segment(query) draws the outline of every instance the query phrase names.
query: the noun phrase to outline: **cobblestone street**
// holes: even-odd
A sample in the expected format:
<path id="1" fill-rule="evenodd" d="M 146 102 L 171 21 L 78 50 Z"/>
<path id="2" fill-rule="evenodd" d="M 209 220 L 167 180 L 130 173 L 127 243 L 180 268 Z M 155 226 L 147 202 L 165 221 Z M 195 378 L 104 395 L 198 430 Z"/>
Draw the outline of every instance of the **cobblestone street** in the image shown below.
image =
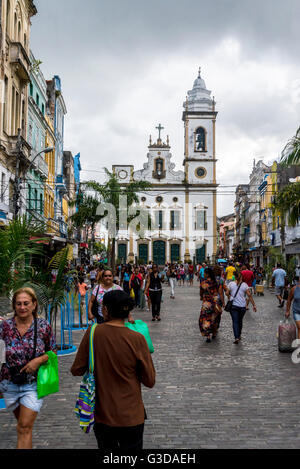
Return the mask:
<path id="1" fill-rule="evenodd" d="M 200 305 L 198 284 L 193 287 L 176 287 L 176 300 L 170 300 L 169 288 L 165 286 L 161 323 L 151 323 L 151 312 L 135 312 L 135 318 L 144 320 L 148 323 L 155 350 L 153 358 L 157 373 L 156 386 L 152 389 L 143 388 L 143 396 L 148 418 L 145 425 L 144 444 L 145 449 L 192 448 L 300 448 L 299 396 L 300 382 L 300 366 L 292 363 L 290 354 L 280 354 L 277 349 L 277 326 L 284 313 L 277 306 L 275 295 L 267 291 L 264 297 L 254 297 L 259 311 L 253 314 L 251 306 L 245 317 L 242 343 L 237 346 L 233 344 L 231 320 L 229 313 L 223 312 L 219 337 L 208 345 L 199 333 L 198 320 Z M 73 408 L 78 394 L 80 378 L 73 378 L 69 371 L 75 355 L 59 358 L 61 382 L 60 393 L 47 397 L 34 429 L 33 448 L 96 448 L 95 435 L 84 435 L 80 429 Z M 0 411 L 0 448 L 14 448 L 16 444 L 16 433 L 14 417 L 11 413 Z M 84 332 L 74 332 L 74 344 L 78 345 Z"/>

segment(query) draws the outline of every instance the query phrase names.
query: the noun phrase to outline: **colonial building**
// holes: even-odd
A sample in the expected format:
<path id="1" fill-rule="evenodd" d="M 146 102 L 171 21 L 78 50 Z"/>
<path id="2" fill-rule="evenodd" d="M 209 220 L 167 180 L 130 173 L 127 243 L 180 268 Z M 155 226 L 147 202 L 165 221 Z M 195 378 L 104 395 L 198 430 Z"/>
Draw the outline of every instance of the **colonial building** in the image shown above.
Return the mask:
<path id="1" fill-rule="evenodd" d="M 47 103 L 54 131 L 56 148 L 55 146 L 55 193 L 54 216 L 55 220 L 59 225 L 59 232 L 58 239 L 55 241 L 64 243 L 64 241 L 67 237 L 67 223 L 66 219 L 67 205 L 64 197 L 67 191 L 63 173 L 63 162 L 64 140 L 64 119 L 67 111 L 64 99 L 62 93 L 61 81 L 59 76 L 54 76 L 52 80 L 47 81 L 47 93 L 48 101 Z"/>
<path id="2" fill-rule="evenodd" d="M 199 74 L 194 83 L 193 89 L 189 91 L 183 106 L 184 138 L 184 151 L 183 170 L 177 170 L 173 162 L 169 137 L 164 141 L 161 134 L 164 129 L 160 124 L 157 128 L 159 137 L 153 142 L 151 135 L 148 148 L 147 159 L 142 169 L 135 169 L 133 165 L 113 165 L 113 171 L 121 183 L 125 185 L 132 181 L 149 181 L 152 185 L 151 190 L 139 194 L 141 207 L 148 210 L 152 220 L 152 228 L 146 231 L 143 237 L 130 231 L 120 230 L 117 236 L 116 255 L 122 262 L 142 260 L 145 262 L 152 261 L 160 265 L 170 262 L 189 260 L 196 262 L 212 259 L 216 256 L 217 243 L 216 192 L 217 188 L 216 173 L 216 131 L 215 126 L 217 114 L 214 101 L 202 78 L 199 69 Z"/>
<path id="3" fill-rule="evenodd" d="M 0 3 L 1 24 L 0 47 L 0 91 L 2 99 L 0 105 L 0 182 L 1 186 L 0 209 L 0 218 L 5 224 L 14 214 L 20 210 L 20 189 L 21 179 L 30 163 L 30 156 L 31 148 L 27 141 L 28 90 L 28 85 L 30 81 L 30 70 L 31 64 L 29 53 L 31 19 L 37 12 L 33 0 L 5 0 Z"/>
<path id="4" fill-rule="evenodd" d="M 24 179 L 25 185 L 24 190 L 26 198 L 25 203 L 25 208 L 28 216 L 33 217 L 41 221 L 45 221 L 44 211 L 45 189 L 46 180 L 48 179 L 48 166 L 45 158 L 45 154 L 41 153 L 45 148 L 47 126 L 46 115 L 47 91 L 47 84 L 38 63 L 30 51 L 30 60 L 32 64 L 30 75 L 29 93 L 28 114 L 28 124 L 27 139 L 32 149 L 30 158 L 31 162 Z"/>
<path id="5" fill-rule="evenodd" d="M 235 225 L 235 213 L 229 215 L 221 217 L 219 220 L 219 245 L 218 256 L 221 258 L 231 259 L 233 252 L 234 237 Z"/>

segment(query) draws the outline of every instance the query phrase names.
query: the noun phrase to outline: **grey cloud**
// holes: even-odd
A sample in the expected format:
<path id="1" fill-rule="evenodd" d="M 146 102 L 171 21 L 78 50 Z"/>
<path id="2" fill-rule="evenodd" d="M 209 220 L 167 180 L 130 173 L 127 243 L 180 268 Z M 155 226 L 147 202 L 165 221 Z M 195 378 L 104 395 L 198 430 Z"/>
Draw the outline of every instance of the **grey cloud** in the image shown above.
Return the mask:
<path id="1" fill-rule="evenodd" d="M 81 55 L 89 56 L 98 51 L 109 53 L 125 53 L 130 60 L 136 52 L 153 55 L 166 53 L 172 50 L 184 49 L 188 43 L 188 49 L 194 53 L 204 47 L 208 48 L 217 43 L 224 35 L 236 36 L 242 41 L 249 56 L 256 56 L 266 53 L 270 49 L 277 49 L 283 53 L 283 59 L 287 56 L 298 57 L 300 48 L 298 20 L 300 9 L 299 0 L 288 0 L 283 3 L 278 0 L 215 0 L 211 2 L 195 0 L 176 2 L 172 0 L 112 0 L 108 1 L 90 0 L 53 0 L 49 2 L 42 0 L 35 0 L 39 11 L 37 18 L 33 18 L 33 40 L 47 46 L 48 50 L 54 52 L 58 49 L 63 54 L 72 54 L 80 60 Z M 47 42 L 48 35 L 43 35 L 46 22 L 51 28 L 55 27 L 55 34 L 51 35 L 51 41 Z"/>

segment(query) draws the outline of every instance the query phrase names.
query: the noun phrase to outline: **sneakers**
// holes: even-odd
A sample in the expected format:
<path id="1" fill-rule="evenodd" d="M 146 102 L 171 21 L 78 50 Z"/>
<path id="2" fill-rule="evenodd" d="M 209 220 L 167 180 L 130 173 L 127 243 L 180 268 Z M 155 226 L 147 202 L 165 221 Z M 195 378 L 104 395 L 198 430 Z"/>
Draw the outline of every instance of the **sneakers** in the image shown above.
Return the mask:
<path id="1" fill-rule="evenodd" d="M 278 307 L 280 308 L 283 308 L 284 306 L 284 299 Z"/>

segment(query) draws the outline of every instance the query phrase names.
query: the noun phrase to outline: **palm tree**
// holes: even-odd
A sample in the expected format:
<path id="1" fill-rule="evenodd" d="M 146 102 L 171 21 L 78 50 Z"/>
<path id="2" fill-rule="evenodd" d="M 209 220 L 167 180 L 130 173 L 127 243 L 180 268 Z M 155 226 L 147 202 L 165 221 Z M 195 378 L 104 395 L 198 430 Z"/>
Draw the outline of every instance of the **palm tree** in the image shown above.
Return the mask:
<path id="1" fill-rule="evenodd" d="M 30 260 L 35 256 L 41 256 L 43 253 L 43 245 L 38 243 L 43 240 L 41 235 L 44 231 L 44 226 L 31 219 L 27 220 L 26 217 L 20 217 L 13 220 L 6 226 L 0 230 L 0 296 L 11 297 L 12 292 L 23 286 L 33 273 L 33 269 L 30 265 Z"/>
<path id="2" fill-rule="evenodd" d="M 71 206 L 77 206 L 77 212 L 72 215 L 69 219 L 74 223 L 74 225 L 77 229 L 81 229 L 85 227 L 86 231 L 86 242 L 88 242 L 88 236 L 90 230 L 92 236 L 91 249 L 91 258 L 93 255 L 93 250 L 95 229 L 96 225 L 104 216 L 97 215 L 97 211 L 100 200 L 96 197 L 89 195 L 85 195 L 79 194 L 74 201 L 72 201 L 68 204 Z"/>
<path id="3" fill-rule="evenodd" d="M 115 174 L 109 172 L 108 168 L 104 168 L 108 179 L 105 184 L 101 185 L 95 181 L 89 181 L 84 183 L 86 188 L 94 191 L 97 196 L 97 200 L 99 199 L 104 202 L 112 205 L 115 207 L 116 221 L 116 231 L 115 235 L 109 234 L 108 246 L 107 250 L 108 254 L 108 263 L 114 271 L 115 265 L 115 241 L 117 233 L 121 227 L 120 226 L 120 196 L 127 196 L 127 208 L 139 203 L 138 192 L 145 191 L 151 187 L 150 183 L 146 181 L 133 181 L 123 186 L 120 183 Z M 136 216 L 127 216 L 127 222 L 130 223 Z"/>
<path id="4" fill-rule="evenodd" d="M 283 151 L 282 152 L 280 163 L 285 165 L 286 166 L 295 165 L 300 164 L 300 126 L 296 132 L 296 135 L 287 143 Z"/>

